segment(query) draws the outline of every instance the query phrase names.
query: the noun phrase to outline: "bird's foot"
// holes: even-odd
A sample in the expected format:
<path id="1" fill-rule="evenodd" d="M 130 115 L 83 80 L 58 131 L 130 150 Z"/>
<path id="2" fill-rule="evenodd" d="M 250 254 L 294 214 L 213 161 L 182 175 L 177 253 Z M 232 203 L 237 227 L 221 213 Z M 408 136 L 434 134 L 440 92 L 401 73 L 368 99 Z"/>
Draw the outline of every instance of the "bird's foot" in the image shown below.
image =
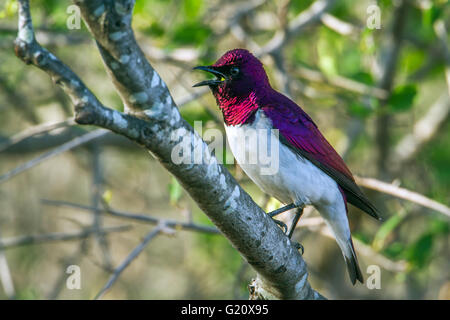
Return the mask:
<path id="1" fill-rule="evenodd" d="M 305 254 L 304 253 L 304 248 L 302 244 L 298 242 L 292 242 L 293 246 L 299 251 L 300 251 L 301 255 Z"/>
<path id="2" fill-rule="evenodd" d="M 281 227 L 284 233 L 286 234 L 288 233 L 288 229 L 287 225 L 283 222 L 275 219 L 272 219 L 277 225 Z"/>

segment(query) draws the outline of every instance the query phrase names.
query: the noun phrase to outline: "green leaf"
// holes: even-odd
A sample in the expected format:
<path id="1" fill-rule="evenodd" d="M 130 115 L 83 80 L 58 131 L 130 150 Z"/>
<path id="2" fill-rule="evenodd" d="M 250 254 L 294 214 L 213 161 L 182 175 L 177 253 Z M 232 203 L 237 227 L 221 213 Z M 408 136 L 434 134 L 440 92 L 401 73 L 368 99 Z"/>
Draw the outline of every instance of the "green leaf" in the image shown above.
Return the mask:
<path id="1" fill-rule="evenodd" d="M 209 27 L 198 22 L 194 22 L 190 23 L 184 23 L 176 27 L 173 35 L 172 40 L 176 43 L 182 45 L 198 45 L 203 44 L 206 39 L 210 36 L 212 32 Z"/>
<path id="2" fill-rule="evenodd" d="M 406 259 L 410 262 L 412 266 L 420 269 L 426 267 L 430 261 L 432 256 L 433 250 L 433 245 L 436 239 L 440 237 L 448 237 L 450 226 L 447 221 L 435 220 L 431 220 L 428 224 L 427 230 L 411 245 L 405 250 L 404 255 Z"/>
<path id="3" fill-rule="evenodd" d="M 366 118 L 371 115 L 372 111 L 373 111 L 362 104 L 358 102 L 355 102 L 349 105 L 349 113 L 353 115 L 362 118 Z"/>
<path id="4" fill-rule="evenodd" d="M 426 57 L 426 53 L 424 51 L 420 50 L 411 49 L 409 50 L 405 50 L 403 55 L 401 56 L 403 57 L 402 61 L 402 69 L 404 69 L 406 73 L 412 73 L 416 71 L 422 66 L 424 62 Z"/>
<path id="5" fill-rule="evenodd" d="M 401 256 L 404 253 L 405 249 L 405 245 L 400 242 L 394 242 L 384 249 L 383 252 L 385 255 L 391 258 L 397 258 Z"/>
<path id="6" fill-rule="evenodd" d="M 170 203 L 173 205 L 176 205 L 181 197 L 182 195 L 183 190 L 181 186 L 178 182 L 173 176 L 168 186 L 169 192 Z"/>
<path id="7" fill-rule="evenodd" d="M 185 15 L 188 19 L 192 20 L 196 18 L 197 18 L 201 11 L 202 3 L 202 1 L 200 0 L 184 0 L 183 3 L 183 7 Z"/>
<path id="8" fill-rule="evenodd" d="M 373 76 L 369 73 L 361 70 L 351 75 L 350 76 L 351 79 L 355 80 L 368 85 L 374 85 L 374 81 Z"/>
<path id="9" fill-rule="evenodd" d="M 0 19 L 7 18 L 14 16 L 17 11 L 17 1 L 13 0 L 7 0 L 2 9 L 0 6 Z"/>
<path id="10" fill-rule="evenodd" d="M 42 298 L 37 289 L 33 287 L 27 287 L 23 288 L 20 288 L 16 294 L 16 296 L 15 298 L 19 300 L 38 300 Z"/>
<path id="11" fill-rule="evenodd" d="M 106 189 L 102 195 L 102 199 L 106 205 L 109 205 L 111 203 L 112 199 L 112 191 L 109 189 L 107 189 L 107 191 Z"/>
<path id="12" fill-rule="evenodd" d="M 397 214 L 389 218 L 378 230 L 378 231 L 375 236 L 373 241 L 372 246 L 376 251 L 380 251 L 384 246 L 385 242 L 387 238 L 392 232 L 400 223 L 403 220 L 404 216 L 402 215 Z"/>
<path id="13" fill-rule="evenodd" d="M 160 37 L 164 35 L 165 31 L 164 27 L 157 22 L 153 22 L 152 24 L 143 30 L 143 32 L 154 37 Z"/>
<path id="14" fill-rule="evenodd" d="M 432 220 L 430 223 L 430 227 L 429 229 L 432 234 L 437 235 L 447 235 L 449 232 L 450 234 L 450 225 L 447 221 L 439 220 Z"/>
<path id="15" fill-rule="evenodd" d="M 434 236 L 428 232 L 420 237 L 413 245 L 408 248 L 405 254 L 407 260 L 413 265 L 419 268 L 424 267 L 428 262 L 431 256 Z"/>
<path id="16" fill-rule="evenodd" d="M 417 93 L 417 89 L 415 85 L 411 84 L 406 84 L 408 85 L 403 85 L 398 87 L 394 89 L 389 99 L 388 98 L 388 103 L 393 111 L 398 112 L 406 111 L 410 109 L 413 105 L 414 99 Z"/>
<path id="17" fill-rule="evenodd" d="M 302 1 L 292 1 L 288 7 L 289 12 L 292 16 L 293 17 L 297 15 L 301 12 L 307 9 L 314 1 L 312 0 L 304 0 Z"/>
<path id="18" fill-rule="evenodd" d="M 339 57 L 339 53 L 342 52 L 343 43 L 340 38 L 336 38 L 332 32 L 325 28 L 320 30 L 319 37 L 317 44 L 318 65 L 322 72 L 328 75 L 332 75 L 339 74 L 338 70 L 337 59 Z"/>

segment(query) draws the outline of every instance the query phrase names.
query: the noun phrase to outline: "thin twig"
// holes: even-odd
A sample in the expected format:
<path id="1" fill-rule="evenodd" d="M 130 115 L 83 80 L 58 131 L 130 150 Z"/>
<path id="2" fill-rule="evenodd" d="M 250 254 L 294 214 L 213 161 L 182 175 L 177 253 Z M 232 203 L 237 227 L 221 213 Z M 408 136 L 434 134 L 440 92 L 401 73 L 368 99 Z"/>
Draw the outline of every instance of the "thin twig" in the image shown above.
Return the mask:
<path id="1" fill-rule="evenodd" d="M 143 214 L 138 214 L 125 212 L 111 209 L 112 208 L 102 208 L 101 211 L 112 216 L 120 218 L 129 219 L 152 224 L 156 225 L 162 222 L 164 222 L 167 226 L 176 230 L 180 229 L 200 232 L 214 234 L 220 234 L 219 230 L 214 227 L 205 226 L 196 224 L 189 222 L 188 223 L 171 220 L 157 218 L 149 215 Z M 62 201 L 49 200 L 43 199 L 42 203 L 46 205 L 71 208 L 78 209 L 85 211 L 92 211 L 94 207 Z"/>
<path id="2" fill-rule="evenodd" d="M 375 70 L 379 72 L 378 86 L 382 89 L 391 92 L 393 87 L 395 75 L 397 70 L 397 66 L 403 42 L 403 34 L 407 21 L 408 9 L 410 5 L 410 0 L 399 0 L 394 12 L 391 32 L 387 34 L 387 42 L 380 56 L 380 61 L 374 61 L 379 63 L 379 70 Z M 385 111 L 387 107 L 387 99 L 380 99 L 379 114 L 376 119 L 376 135 L 375 133 L 377 152 L 377 169 L 380 176 L 387 176 L 389 172 L 387 164 L 390 155 L 391 131 L 392 125 L 390 125 L 392 118 L 391 114 Z"/>
<path id="3" fill-rule="evenodd" d="M 303 67 L 297 67 L 296 72 L 299 76 L 310 81 L 327 83 L 339 88 L 364 95 L 369 95 L 375 97 L 379 99 L 386 99 L 389 94 L 386 90 L 379 88 L 370 86 L 352 79 L 347 78 L 340 76 L 325 76 L 322 72 L 310 69 Z"/>
<path id="4" fill-rule="evenodd" d="M 411 191 L 376 179 L 370 178 L 366 178 L 355 176 L 355 179 L 358 184 L 366 188 L 374 190 L 394 196 L 420 205 L 434 210 L 439 212 L 449 217 L 450 217 L 450 208 L 445 205 L 424 196 L 416 192 Z"/>
<path id="5" fill-rule="evenodd" d="M 289 23 L 288 29 L 284 32 L 277 32 L 257 54 L 259 56 L 267 54 L 271 54 L 276 51 L 280 50 L 294 35 L 296 35 L 309 26 L 320 21 L 321 17 L 325 12 L 331 8 L 335 1 L 336 0 L 319 0 L 314 2 L 313 2 L 309 8 L 303 11 L 298 15 L 291 21 Z"/>
<path id="6" fill-rule="evenodd" d="M 402 165 L 412 159 L 422 148 L 429 141 L 436 135 L 441 127 L 450 116 L 450 101 L 449 94 L 443 93 L 429 109 L 423 117 L 421 118 L 414 124 L 412 132 L 406 135 L 399 141 L 395 147 L 392 158 L 393 167 L 395 172 L 401 169 Z"/>
<path id="7" fill-rule="evenodd" d="M 60 146 L 34 158 L 27 162 L 15 168 L 0 176 L 0 184 L 21 173 L 43 162 L 60 154 L 75 148 L 81 145 L 100 137 L 104 136 L 108 131 L 104 129 L 97 129 L 78 137 L 77 137 L 65 143 Z"/>
<path id="8" fill-rule="evenodd" d="M 328 13 L 324 13 L 321 17 L 321 21 L 324 25 L 338 33 L 344 36 L 353 36 L 355 37 L 360 35 L 360 32 L 364 29 L 347 22 L 340 19 Z"/>
<path id="9" fill-rule="evenodd" d="M 46 123 L 40 124 L 24 130 L 14 135 L 1 144 L 0 142 L 0 152 L 1 152 L 14 145 L 26 139 L 37 135 L 46 133 L 56 129 L 75 125 L 76 124 L 73 118 L 71 118 L 61 122 L 51 123 Z"/>
<path id="10" fill-rule="evenodd" d="M 87 237 L 80 242 L 78 249 L 74 253 L 68 257 L 65 257 L 61 262 L 61 271 L 59 277 L 58 277 L 48 295 L 48 299 L 51 300 L 57 299 L 62 290 L 67 286 L 65 286 L 67 279 L 67 275 L 66 270 L 67 266 L 75 264 L 80 264 L 83 257 L 87 254 L 88 250 L 88 244 Z"/>
<path id="11" fill-rule="evenodd" d="M 68 241 L 83 239 L 88 237 L 98 232 L 94 229 L 90 228 L 81 231 L 71 232 L 58 232 L 42 234 L 20 236 L 16 237 L 6 238 L 0 239 L 0 249 L 7 249 L 14 248 L 20 246 L 39 244 L 51 242 Z M 130 230 L 132 227 L 128 225 L 120 225 L 122 226 L 105 227 L 97 231 L 103 234 L 117 232 L 122 232 Z"/>
<path id="12" fill-rule="evenodd" d="M 100 230 L 102 226 L 103 222 L 101 211 L 102 194 L 103 176 L 103 171 L 101 158 L 101 146 L 94 142 L 91 152 L 92 168 L 92 194 L 93 218 L 92 227 L 96 230 Z M 96 232 L 96 239 L 99 245 L 100 249 L 102 253 L 104 263 L 106 268 L 109 269 L 112 267 L 112 261 L 109 248 L 109 244 L 105 236 L 99 232 Z"/>
<path id="13" fill-rule="evenodd" d="M 150 241 L 154 238 L 164 230 L 165 226 L 164 224 L 160 224 L 153 229 L 153 230 L 149 232 L 143 240 L 126 258 L 114 271 L 108 281 L 95 297 L 94 300 L 101 299 L 104 295 L 111 287 L 117 280 L 123 271 L 130 265 L 133 260 L 135 260 L 144 249 Z"/>

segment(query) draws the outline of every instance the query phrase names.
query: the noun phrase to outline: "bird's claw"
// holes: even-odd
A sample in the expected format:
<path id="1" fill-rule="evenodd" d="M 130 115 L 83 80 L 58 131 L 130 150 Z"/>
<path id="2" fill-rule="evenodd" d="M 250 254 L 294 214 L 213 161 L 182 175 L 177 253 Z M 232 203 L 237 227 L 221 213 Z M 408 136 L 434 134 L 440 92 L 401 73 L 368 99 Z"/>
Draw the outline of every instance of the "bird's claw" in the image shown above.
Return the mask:
<path id="1" fill-rule="evenodd" d="M 287 226 L 284 222 L 280 221 L 281 220 L 272 219 L 277 225 L 281 227 L 284 233 L 288 236 L 288 230 L 289 230 Z M 303 256 L 304 250 L 304 249 L 303 245 L 298 242 L 296 242 L 292 241 L 293 246 L 298 250 L 300 251 Z"/>
<path id="2" fill-rule="evenodd" d="M 288 229 L 287 225 L 283 222 L 278 220 L 273 219 L 274 222 L 282 228 L 284 233 L 286 234 L 288 233 Z"/>
<path id="3" fill-rule="evenodd" d="M 301 251 L 301 255 L 305 254 L 304 253 L 304 249 L 303 245 L 298 242 L 294 242 L 292 243 L 297 250 Z"/>

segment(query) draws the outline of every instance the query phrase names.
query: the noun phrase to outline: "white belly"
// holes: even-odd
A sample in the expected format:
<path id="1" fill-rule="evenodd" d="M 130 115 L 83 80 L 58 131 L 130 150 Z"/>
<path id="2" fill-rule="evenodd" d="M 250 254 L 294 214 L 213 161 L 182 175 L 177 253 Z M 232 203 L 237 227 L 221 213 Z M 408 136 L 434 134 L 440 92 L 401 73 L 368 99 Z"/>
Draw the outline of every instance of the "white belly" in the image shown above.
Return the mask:
<path id="1" fill-rule="evenodd" d="M 266 193 L 276 198 L 284 204 L 294 203 L 298 205 L 306 205 L 310 204 L 315 206 L 333 232 L 344 255 L 348 259 L 353 257 L 353 249 L 349 240 L 351 236 L 348 222 L 346 206 L 341 193 L 336 182 L 308 160 L 293 152 L 287 147 L 280 143 L 276 146 L 268 147 L 264 146 L 264 140 L 271 141 L 266 137 L 271 137 L 278 142 L 277 133 L 267 129 L 272 127 L 271 121 L 264 115 L 263 111 L 258 110 L 252 124 L 237 126 L 225 126 L 229 144 L 236 160 L 251 180 L 255 183 Z M 269 165 L 259 151 L 261 148 L 263 152 L 269 150 L 270 158 L 275 162 Z M 257 136 L 257 140 L 252 143 L 242 143 L 242 136 Z M 265 167 L 277 170 L 260 170 Z M 249 161 L 249 159 L 257 159 L 257 161 Z"/>
<path id="2" fill-rule="evenodd" d="M 269 129 L 272 125 L 270 120 L 264 115 L 263 111 L 258 110 L 252 123 L 248 125 L 232 126 L 225 126 L 229 145 L 237 162 L 252 181 L 258 185 L 264 192 L 276 198 L 283 203 L 310 204 L 320 207 L 333 205 L 337 199 L 343 199 L 335 181 L 308 160 L 293 152 L 289 148 L 278 142 L 277 132 Z M 244 144 L 243 137 L 249 137 Z"/>

